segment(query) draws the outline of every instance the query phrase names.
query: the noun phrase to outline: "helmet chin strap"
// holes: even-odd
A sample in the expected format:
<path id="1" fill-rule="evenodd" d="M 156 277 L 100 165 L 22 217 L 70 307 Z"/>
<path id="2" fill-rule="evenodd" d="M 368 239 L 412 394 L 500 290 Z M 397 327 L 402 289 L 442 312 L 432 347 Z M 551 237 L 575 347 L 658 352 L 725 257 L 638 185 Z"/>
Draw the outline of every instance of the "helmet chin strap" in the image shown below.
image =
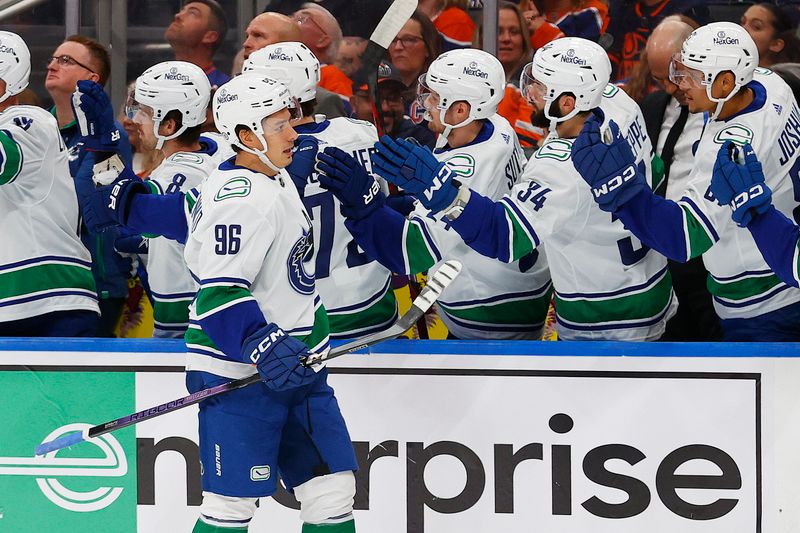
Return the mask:
<path id="1" fill-rule="evenodd" d="M 577 115 L 581 111 L 576 107 L 567 114 L 561 117 L 557 117 L 550 114 L 551 107 L 556 104 L 557 99 L 549 102 L 545 101 L 550 105 L 545 105 L 544 116 L 550 120 L 549 132 L 547 138 L 557 137 L 557 125 L 570 119 Z"/>
<path id="2" fill-rule="evenodd" d="M 237 140 L 234 144 L 244 151 L 253 154 L 263 163 L 268 167 L 277 173 L 279 173 L 281 169 L 275 165 L 266 155 L 268 148 L 266 144 L 266 140 L 259 134 L 257 135 L 263 147 L 263 150 L 257 150 L 247 147 Z"/>
<path id="3" fill-rule="evenodd" d="M 153 131 L 156 138 L 157 142 L 155 149 L 160 150 L 165 142 L 172 139 L 176 138 L 182 134 L 187 128 L 187 126 L 183 125 L 174 133 L 168 136 L 164 136 L 160 135 L 158 131 L 160 127 L 161 121 L 153 121 Z"/>
<path id="4" fill-rule="evenodd" d="M 445 117 L 447 109 L 442 109 L 439 116 L 441 124 L 445 127 L 444 131 L 437 137 L 435 149 L 441 149 L 447 143 L 447 139 L 452 131 L 453 129 L 463 127 L 471 123 L 475 120 L 474 117 L 470 116 L 458 124 L 452 125 L 446 122 Z"/>
<path id="5" fill-rule="evenodd" d="M 738 93 L 742 86 L 735 85 L 733 90 L 724 98 L 714 98 L 711 94 L 713 81 L 712 84 L 706 85 L 706 92 L 708 97 L 711 101 L 716 102 L 715 110 L 714 111 L 710 118 L 715 121 L 723 108 L 725 103 Z"/>

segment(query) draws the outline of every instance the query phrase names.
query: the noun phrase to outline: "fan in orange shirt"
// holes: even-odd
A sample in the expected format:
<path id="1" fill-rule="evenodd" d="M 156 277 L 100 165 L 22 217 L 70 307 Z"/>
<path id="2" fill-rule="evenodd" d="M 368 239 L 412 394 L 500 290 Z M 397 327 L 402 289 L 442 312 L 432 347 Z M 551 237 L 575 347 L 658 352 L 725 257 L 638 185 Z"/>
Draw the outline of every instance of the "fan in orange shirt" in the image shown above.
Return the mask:
<path id="1" fill-rule="evenodd" d="M 329 11 L 321 6 L 313 4 L 304 4 L 303 8 L 294 13 L 293 18 L 300 26 L 303 42 L 321 62 L 320 79 L 318 86 L 337 94 L 349 105 L 349 98 L 352 94 L 352 81 L 337 67 L 333 63 L 343 37 L 341 29 L 337 21 Z"/>

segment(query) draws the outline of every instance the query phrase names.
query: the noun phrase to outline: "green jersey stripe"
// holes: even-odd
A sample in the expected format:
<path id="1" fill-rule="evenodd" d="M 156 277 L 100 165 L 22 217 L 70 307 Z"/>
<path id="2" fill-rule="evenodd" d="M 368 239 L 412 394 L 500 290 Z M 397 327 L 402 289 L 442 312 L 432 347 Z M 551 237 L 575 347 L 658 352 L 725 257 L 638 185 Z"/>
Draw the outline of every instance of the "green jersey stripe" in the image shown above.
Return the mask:
<path id="1" fill-rule="evenodd" d="M 153 316 L 155 321 L 162 324 L 187 324 L 189 321 L 189 309 L 192 299 L 191 298 L 184 300 L 180 300 L 160 301 L 156 299 L 153 303 Z"/>
<path id="2" fill-rule="evenodd" d="M 212 313 L 228 307 L 239 300 L 253 299 L 252 293 L 248 290 L 244 288 L 235 286 L 226 285 L 220 286 L 202 287 L 198 292 L 196 298 L 196 313 L 199 318 L 203 318 Z"/>
<path id="3" fill-rule="evenodd" d="M 687 259 L 698 257 L 710 249 L 713 245 L 714 241 L 705 226 L 698 217 L 693 214 L 689 207 L 680 203 L 683 212 L 684 234 L 687 240 Z"/>
<path id="4" fill-rule="evenodd" d="M 329 313 L 328 318 L 330 326 L 330 332 L 334 334 L 341 335 L 386 323 L 394 317 L 397 309 L 397 302 L 390 284 L 387 291 L 378 301 L 366 308 L 356 312 L 334 313 Z"/>
<path id="5" fill-rule="evenodd" d="M 707 283 L 707 288 L 712 295 L 719 298 L 734 301 L 742 301 L 765 294 L 778 285 L 782 284 L 781 280 L 774 274 L 770 274 L 758 276 L 754 275 L 743 277 L 731 282 L 720 282 L 709 275 Z"/>
<path id="6" fill-rule="evenodd" d="M 439 302 L 438 306 L 449 315 L 460 319 L 488 325 L 523 325 L 543 322 L 546 316 L 552 293 L 552 286 L 541 296 L 519 300 L 495 303 L 466 308 L 455 308 L 447 306 Z"/>
<path id="7" fill-rule="evenodd" d="M 556 311 L 560 317 L 569 322 L 576 324 L 593 324 L 639 320 L 655 317 L 662 312 L 669 301 L 672 289 L 671 275 L 666 270 L 664 275 L 650 287 L 637 293 L 615 297 L 591 298 L 572 298 L 568 300 L 561 299 L 556 292 L 555 301 Z"/>
<path id="8" fill-rule="evenodd" d="M 511 245 L 512 254 L 509 262 L 516 261 L 528 254 L 535 249 L 536 245 L 534 241 L 522 223 L 518 219 L 516 213 L 504 204 L 507 219 L 510 221 Z"/>
<path id="9" fill-rule="evenodd" d="M 14 181 L 21 171 L 23 158 L 22 153 L 19 146 L 7 132 L 0 130 L 0 185 L 8 184 Z"/>
<path id="10" fill-rule="evenodd" d="M 404 250 L 408 267 L 408 274 L 412 274 L 425 271 L 432 267 L 437 261 L 435 256 L 420 226 L 419 222 L 415 221 L 409 221 L 405 223 Z"/>
<path id="11" fill-rule="evenodd" d="M 69 264 L 44 264 L 22 268 L 9 272 L 0 275 L 0 300 L 56 289 L 81 289 L 93 292 L 97 291 L 90 268 L 82 266 Z"/>

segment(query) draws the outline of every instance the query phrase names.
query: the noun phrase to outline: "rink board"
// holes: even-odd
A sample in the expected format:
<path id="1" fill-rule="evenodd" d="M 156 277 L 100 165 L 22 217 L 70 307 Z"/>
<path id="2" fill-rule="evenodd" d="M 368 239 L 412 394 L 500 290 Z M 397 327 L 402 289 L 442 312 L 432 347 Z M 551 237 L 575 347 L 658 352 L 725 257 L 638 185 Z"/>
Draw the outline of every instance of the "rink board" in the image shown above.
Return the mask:
<path id="1" fill-rule="evenodd" d="M 360 461 L 356 510 L 359 531 L 399 532 L 642 532 L 796 532 L 800 527 L 799 490 L 800 466 L 800 350 L 797 345 L 733 345 L 526 343 L 430 341 L 393 341 L 382 344 L 367 355 L 350 355 L 331 364 L 330 373 Z M 92 426 L 184 395 L 182 343 L 166 341 L 62 341 L 0 340 L 0 531 L 39 531 L 190 532 L 201 502 L 195 406 L 39 459 L 32 458 L 35 444 L 86 424 Z M 299 531 L 298 511 L 291 495 L 284 491 L 263 500 L 250 531 Z"/>

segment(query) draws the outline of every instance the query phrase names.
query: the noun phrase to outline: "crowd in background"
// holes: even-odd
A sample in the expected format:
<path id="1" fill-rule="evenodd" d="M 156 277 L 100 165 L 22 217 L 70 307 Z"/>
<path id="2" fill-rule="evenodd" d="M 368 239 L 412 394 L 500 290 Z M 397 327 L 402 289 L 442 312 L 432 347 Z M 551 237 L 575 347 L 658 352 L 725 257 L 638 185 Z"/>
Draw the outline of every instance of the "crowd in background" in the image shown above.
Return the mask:
<path id="1" fill-rule="evenodd" d="M 679 21 L 694 28 L 716 20 L 718 13 L 703 0 L 524 0 L 499 2 L 496 54 L 505 71 L 507 87 L 498 111 L 515 129 L 523 147 L 532 151 L 547 134 L 547 124 L 534 121 L 532 108 L 519 92 L 520 73 L 535 51 L 553 40 L 568 36 L 590 39 L 606 48 L 613 67 L 612 80 L 642 106 L 655 153 L 678 174 L 681 143 L 664 124 L 673 88 L 669 87 L 668 61 L 676 50 L 676 32 L 656 30 L 661 25 Z M 186 1 L 164 32 L 175 59 L 192 63 L 205 70 L 213 91 L 241 72 L 243 62 L 256 50 L 277 42 L 300 41 L 306 45 L 322 63 L 315 112 L 331 117 L 346 116 L 374 122 L 373 103 L 366 80 L 358 76 L 369 33 L 391 3 L 387 0 L 360 2 L 337 0 L 318 1 L 274 0 L 247 25 L 241 49 L 232 62 L 217 56 L 233 23 L 216 0 Z M 417 98 L 417 80 L 442 52 L 459 48 L 482 48 L 481 7 L 467 0 L 420 0 L 418 8 L 391 43 L 378 75 L 379 130 L 393 137 L 412 138 L 432 149 L 437 138 L 426 126 L 425 112 Z M 94 234 L 84 227 L 80 237 L 92 256 L 92 269 L 97 289 L 101 317 L 96 330 L 84 330 L 90 336 L 122 336 L 136 323 L 147 295 L 146 271 L 137 260 L 138 239 L 114 231 Z M 761 3 L 726 9 L 724 16 L 737 22 L 751 35 L 759 50 L 759 66 L 770 68 L 784 78 L 797 94 L 800 89 L 800 44 L 797 33 L 800 11 L 797 6 Z M 90 79 L 105 85 L 111 69 L 108 51 L 94 39 L 72 35 L 55 49 L 47 68 L 45 87 L 53 102 L 52 111 L 68 149 L 74 148 L 79 132 L 69 102 L 78 80 Z M 675 317 L 674 340 L 718 340 L 720 331 L 704 284 L 705 274 L 701 262 L 681 271 L 675 266 L 676 292 L 687 313 Z M 146 178 L 163 160 L 158 151 L 147 145 L 139 125 L 121 111 L 118 119 L 127 136 L 135 173 Z M 30 329 L 0 328 L 1 334 L 50 334 L 40 320 L 29 324 Z M 80 164 L 78 150 L 69 162 L 73 176 Z M 223 72 L 215 64 L 233 64 L 231 72 Z M 687 288 L 682 297 L 678 288 L 683 282 Z M 209 119 L 205 129 L 213 131 L 213 121 Z M 674 188 L 679 177 L 669 180 Z M 36 97 L 29 91 L 31 104 Z"/>

